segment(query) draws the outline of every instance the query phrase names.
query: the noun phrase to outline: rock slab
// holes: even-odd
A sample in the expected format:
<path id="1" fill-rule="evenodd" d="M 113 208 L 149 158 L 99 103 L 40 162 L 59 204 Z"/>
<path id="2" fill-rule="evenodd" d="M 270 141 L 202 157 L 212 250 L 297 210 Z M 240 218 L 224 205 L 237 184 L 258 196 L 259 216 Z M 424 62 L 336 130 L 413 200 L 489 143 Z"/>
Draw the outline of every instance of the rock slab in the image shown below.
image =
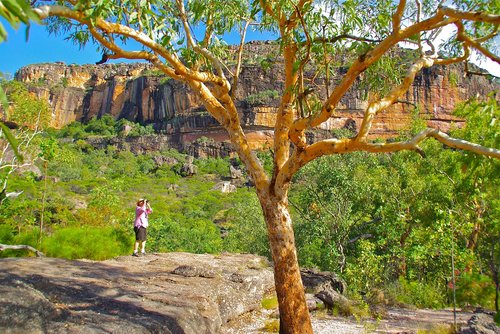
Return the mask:
<path id="1" fill-rule="evenodd" d="M 218 255 L 179 253 L 160 253 L 141 257 L 124 256 L 100 262 L 85 260 L 74 261 L 52 258 L 14 258 L 0 259 L 0 333 L 179 333 L 221 333 L 228 322 L 246 313 L 259 308 L 263 295 L 274 288 L 273 273 L 265 258 L 252 255 L 226 254 Z"/>

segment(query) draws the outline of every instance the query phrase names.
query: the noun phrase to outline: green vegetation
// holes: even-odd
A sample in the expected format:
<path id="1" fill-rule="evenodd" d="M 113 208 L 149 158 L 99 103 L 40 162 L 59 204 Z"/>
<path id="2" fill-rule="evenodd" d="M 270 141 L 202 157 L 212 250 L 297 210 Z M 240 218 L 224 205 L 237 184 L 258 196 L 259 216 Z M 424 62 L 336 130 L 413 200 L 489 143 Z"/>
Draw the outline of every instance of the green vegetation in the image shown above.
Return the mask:
<path id="1" fill-rule="evenodd" d="M 274 100 L 277 100 L 280 96 L 279 92 L 275 90 L 267 90 L 253 94 L 249 95 L 244 99 L 250 104 L 255 105 L 259 105 L 270 104 L 268 103 Z"/>
<path id="2" fill-rule="evenodd" d="M 358 292 L 384 291 L 381 304 L 409 305 L 438 308 L 451 304 L 451 257 L 455 261 L 458 304 L 494 308 L 495 288 L 490 267 L 499 258 L 494 247 L 499 231 L 499 201 L 496 191 L 499 187 L 500 164 L 490 159 L 450 149 L 443 150 L 440 144 L 429 141 L 423 148 L 426 158 L 411 152 L 376 155 L 365 153 L 325 157 L 308 164 L 296 175 L 290 196 L 298 252 L 301 266 L 337 272 L 348 282 L 350 296 L 361 301 Z M 96 149 L 84 140 L 92 136 L 123 136 L 123 126 L 128 125 L 137 132 L 151 134 L 147 128 L 107 116 L 84 124 L 76 122 L 59 131 L 51 130 L 32 138 L 30 155 L 42 157 L 36 163 L 43 174 L 27 173 L 10 176 L 8 191 L 24 192 L 17 198 L 5 198 L 0 206 L 0 243 L 30 245 L 51 256 L 73 259 L 86 258 L 100 260 L 130 253 L 133 245 L 132 224 L 136 199 L 146 197 L 151 200 L 154 211 L 150 218 L 148 249 L 154 252 L 184 251 L 197 253 L 242 252 L 270 256 L 266 229 L 258 199 L 251 188 L 239 188 L 235 193 L 223 194 L 212 189 L 217 182 L 229 176 L 230 159 L 195 159 L 199 174 L 182 178 L 180 168 L 188 157 L 174 150 L 137 155 L 111 147 Z M 456 114 L 469 119 L 467 127 L 454 130 L 460 137 L 498 147 L 498 124 L 490 121 L 500 116 L 496 100 L 485 102 L 471 101 L 458 109 Z M 341 314 L 367 315 L 366 303 L 332 310 Z M 1 252 L 0 256 L 33 256 L 23 250 Z M 261 152 L 258 157 L 267 167 L 272 161 L 269 153 Z M 158 165 L 156 156 L 168 157 L 177 163 Z M 276 298 L 262 301 L 264 307 L 274 307 Z M 13 85 L 10 91 L 24 93 L 23 89 Z M 16 107 L 25 105 L 13 94 Z M 3 178 L 9 169 L 1 168 L 0 173 Z"/>
<path id="3" fill-rule="evenodd" d="M 155 134 L 155 132 L 152 125 L 147 125 L 145 126 L 123 119 L 117 121 L 111 115 L 105 115 L 100 118 L 92 118 L 88 123 L 74 122 L 69 124 L 59 131 L 55 132 L 54 135 L 58 138 L 63 138 L 84 139 L 93 136 L 111 137 L 116 136 L 120 136 L 135 137 Z"/>

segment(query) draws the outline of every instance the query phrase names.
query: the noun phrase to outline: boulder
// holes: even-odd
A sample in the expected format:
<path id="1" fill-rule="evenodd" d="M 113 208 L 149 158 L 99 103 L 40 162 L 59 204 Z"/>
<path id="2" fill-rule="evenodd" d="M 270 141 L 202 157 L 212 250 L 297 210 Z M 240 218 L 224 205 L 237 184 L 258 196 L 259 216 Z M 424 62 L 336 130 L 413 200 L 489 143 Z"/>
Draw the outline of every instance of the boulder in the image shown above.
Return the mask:
<path id="1" fill-rule="evenodd" d="M 197 174 L 198 168 L 197 166 L 193 164 L 194 160 L 195 159 L 191 156 L 188 156 L 186 163 L 185 162 L 181 168 L 181 175 L 186 176 L 191 176 Z"/>
<path id="2" fill-rule="evenodd" d="M 342 309 L 349 305 L 349 300 L 341 294 L 345 291 L 345 282 L 340 279 L 337 275 L 331 272 L 322 272 L 311 269 L 301 269 L 301 276 L 306 292 L 313 295 L 316 298 L 322 301 L 328 308 L 339 307 Z M 315 306 L 314 307 L 311 299 L 308 304 L 309 309 L 319 308 L 319 305 Z"/>
<path id="3" fill-rule="evenodd" d="M 477 313 L 472 316 L 467 322 L 467 326 L 460 329 L 459 334 L 500 334 L 500 327 L 496 325 L 492 316 L 488 314 L 484 313 Z"/>
<path id="4" fill-rule="evenodd" d="M 243 177 L 243 172 L 241 170 L 237 169 L 231 165 L 230 166 L 230 175 L 231 179 L 239 179 Z"/>
<path id="5" fill-rule="evenodd" d="M 232 184 L 228 181 L 220 181 L 222 182 L 218 182 L 213 188 L 213 190 L 219 190 L 223 193 L 228 193 L 235 192 L 236 190 L 236 186 Z"/>
<path id="6" fill-rule="evenodd" d="M 319 271 L 312 269 L 301 269 L 301 275 L 304 286 L 306 290 L 311 291 L 315 293 L 326 290 L 330 290 L 335 291 L 341 294 L 345 291 L 346 287 L 346 283 L 335 274 L 331 272 Z"/>

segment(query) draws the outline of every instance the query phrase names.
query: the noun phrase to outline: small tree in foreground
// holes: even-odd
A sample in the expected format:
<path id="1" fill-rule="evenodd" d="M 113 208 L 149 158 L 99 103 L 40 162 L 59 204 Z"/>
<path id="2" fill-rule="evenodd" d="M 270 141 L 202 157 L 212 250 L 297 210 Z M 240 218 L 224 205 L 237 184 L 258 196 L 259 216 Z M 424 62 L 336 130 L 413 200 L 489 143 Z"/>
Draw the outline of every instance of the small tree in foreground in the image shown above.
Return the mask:
<path id="1" fill-rule="evenodd" d="M 41 1 L 35 11 L 41 19 L 49 19 L 52 31 L 62 31 L 78 43 L 96 42 L 104 52 L 103 60 L 121 58 L 147 60 L 170 77 L 185 83 L 197 94 L 208 111 L 227 131 L 230 140 L 253 180 L 267 226 L 274 267 L 275 285 L 278 298 L 282 333 L 312 333 L 311 325 L 298 265 L 292 223 L 289 211 L 288 192 L 293 175 L 308 162 L 325 155 L 350 153 L 355 151 L 386 152 L 409 150 L 420 152 L 419 143 L 428 138 L 434 138 L 448 146 L 498 158 L 500 151 L 450 137 L 435 129 L 425 129 L 409 140 L 392 142 L 371 141 L 370 132 L 375 118 L 390 106 L 399 102 L 421 70 L 434 65 L 445 65 L 468 61 L 473 50 L 499 63 L 499 58 L 488 47 L 494 44 L 500 22 L 498 3 L 494 1 L 450 1 L 450 7 L 442 6 L 443 1 L 390 1 L 236 0 L 232 1 L 210 0 L 155 0 L 87 1 L 69 0 L 65 1 Z M 267 175 L 255 153 L 251 149 L 241 124 L 234 97 L 240 72 L 247 29 L 251 26 L 277 33 L 285 78 L 274 129 L 274 155 L 272 175 Z M 371 101 L 364 112 L 364 118 L 354 136 L 321 140 L 311 143 L 306 140 L 306 131 L 322 125 L 334 115 L 341 99 L 357 81 L 364 83 Z M 320 101 L 306 86 L 304 72 L 312 64 L 325 80 L 325 97 Z M 238 50 L 230 54 L 220 39 L 228 32 L 240 32 L 241 42 Z M 393 51 L 402 42 L 413 44 L 417 51 L 396 62 Z M 440 29 L 453 26 L 457 31 L 452 34 L 448 43 L 437 45 Z M 342 66 L 344 75 L 332 83 L 330 79 L 334 69 Z"/>

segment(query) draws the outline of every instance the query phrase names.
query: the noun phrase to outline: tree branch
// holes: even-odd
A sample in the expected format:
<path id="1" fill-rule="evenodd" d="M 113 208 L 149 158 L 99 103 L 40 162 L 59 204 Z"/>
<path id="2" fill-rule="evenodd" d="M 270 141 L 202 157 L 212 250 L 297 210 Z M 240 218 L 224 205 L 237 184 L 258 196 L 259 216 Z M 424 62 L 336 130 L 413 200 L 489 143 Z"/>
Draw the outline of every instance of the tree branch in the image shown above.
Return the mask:
<path id="1" fill-rule="evenodd" d="M 444 15 L 460 20 L 468 20 L 478 22 L 485 22 L 495 24 L 500 24 L 500 15 L 489 14 L 482 12 L 464 12 L 448 7 L 441 7 L 440 10 Z"/>
<path id="2" fill-rule="evenodd" d="M 346 242 L 349 244 L 353 243 L 361 239 L 365 239 L 372 238 L 373 236 L 372 234 L 366 233 L 368 234 L 364 234 L 357 236 L 356 237 L 349 240 Z"/>
<path id="3" fill-rule="evenodd" d="M 399 34 L 392 34 L 387 37 L 370 51 L 365 54 L 360 56 L 351 66 L 341 81 L 327 99 L 323 105 L 321 111 L 317 114 L 297 120 L 293 124 L 290 131 L 290 139 L 298 148 L 303 149 L 306 147 L 306 139 L 304 133 L 306 129 L 318 126 L 330 118 L 343 95 L 350 89 L 360 74 L 381 57 L 392 47 L 401 41 L 406 39 L 419 32 L 433 29 L 447 22 L 442 12 L 438 11 L 435 15 L 423 21 L 417 23 L 399 32 Z"/>
<path id="4" fill-rule="evenodd" d="M 233 85 L 231 91 L 231 97 L 234 98 L 238 83 L 242 63 L 243 49 L 246 36 L 246 33 L 248 28 L 251 23 L 251 19 L 250 19 L 246 21 L 246 22 L 242 32 L 239 46 L 237 56 L 237 63 L 233 79 Z"/>
<path id="5" fill-rule="evenodd" d="M 404 10 L 406 6 L 406 2 L 405 0 L 401 0 L 398 5 L 397 8 L 396 12 L 394 14 L 392 19 L 393 25 L 393 34 L 395 34 L 397 35 L 400 29 L 401 23 L 401 19 L 404 12 Z"/>
<path id="6" fill-rule="evenodd" d="M 175 74 L 178 78 L 182 77 L 193 80 L 204 82 L 212 82 L 220 86 L 224 86 L 228 83 L 225 79 L 208 72 L 202 72 L 194 71 L 186 67 L 176 55 L 171 53 L 159 44 L 154 41 L 148 36 L 129 27 L 116 23 L 111 23 L 102 19 L 98 18 L 92 23 L 83 13 L 64 6 L 54 5 L 52 6 L 42 6 L 34 9 L 34 12 L 42 19 L 52 16 L 61 17 L 74 20 L 90 28 L 93 26 L 107 33 L 111 33 L 131 38 L 148 48 L 165 59 L 173 67 Z"/>
<path id="7" fill-rule="evenodd" d="M 313 42 L 318 42 L 322 43 L 323 42 L 332 43 L 332 44 L 342 39 L 349 39 L 362 42 L 366 42 L 375 43 L 383 41 L 379 39 L 373 39 L 354 35 L 348 34 L 342 34 L 329 38 L 322 38 L 318 37 L 313 40 Z"/>
<path id="8" fill-rule="evenodd" d="M 376 153 L 385 152 L 394 152 L 404 150 L 410 150 L 417 151 L 421 149 L 418 146 L 419 143 L 428 138 L 433 138 L 446 145 L 452 148 L 457 148 L 490 157 L 500 159 L 500 150 L 492 148 L 485 147 L 481 145 L 469 142 L 461 139 L 453 138 L 442 132 L 436 129 L 429 128 L 422 131 L 411 139 L 403 142 L 387 143 L 364 143 L 354 149 L 357 150 Z"/>
<path id="9" fill-rule="evenodd" d="M 20 250 L 22 249 L 31 251 L 35 253 L 37 257 L 41 257 L 45 255 L 44 254 L 31 246 L 27 245 L 10 245 L 0 244 L 0 251 L 11 250 Z"/>
<path id="10" fill-rule="evenodd" d="M 187 20 L 187 13 L 186 15 L 184 4 L 182 0 L 176 0 L 177 5 L 181 15 L 180 16 L 183 23 L 184 28 L 187 39 L 188 44 L 196 51 L 207 58 L 210 61 L 217 71 L 219 78 L 219 85 L 224 87 L 229 93 L 230 87 L 230 83 L 226 80 L 223 68 L 224 67 L 220 60 L 212 54 L 209 50 L 204 47 L 201 47 L 197 44 L 192 35 L 189 23 Z"/>
<path id="11" fill-rule="evenodd" d="M 403 94 L 407 92 L 410 86 L 414 81 L 416 74 L 423 68 L 432 66 L 434 62 L 434 59 L 424 57 L 419 59 L 417 63 L 413 64 L 410 68 L 407 75 L 399 86 L 393 88 L 389 94 L 381 100 L 371 103 L 365 112 L 364 117 L 359 132 L 355 139 L 358 142 L 365 142 L 370 130 L 374 119 L 378 112 L 385 109 L 396 102 Z"/>

